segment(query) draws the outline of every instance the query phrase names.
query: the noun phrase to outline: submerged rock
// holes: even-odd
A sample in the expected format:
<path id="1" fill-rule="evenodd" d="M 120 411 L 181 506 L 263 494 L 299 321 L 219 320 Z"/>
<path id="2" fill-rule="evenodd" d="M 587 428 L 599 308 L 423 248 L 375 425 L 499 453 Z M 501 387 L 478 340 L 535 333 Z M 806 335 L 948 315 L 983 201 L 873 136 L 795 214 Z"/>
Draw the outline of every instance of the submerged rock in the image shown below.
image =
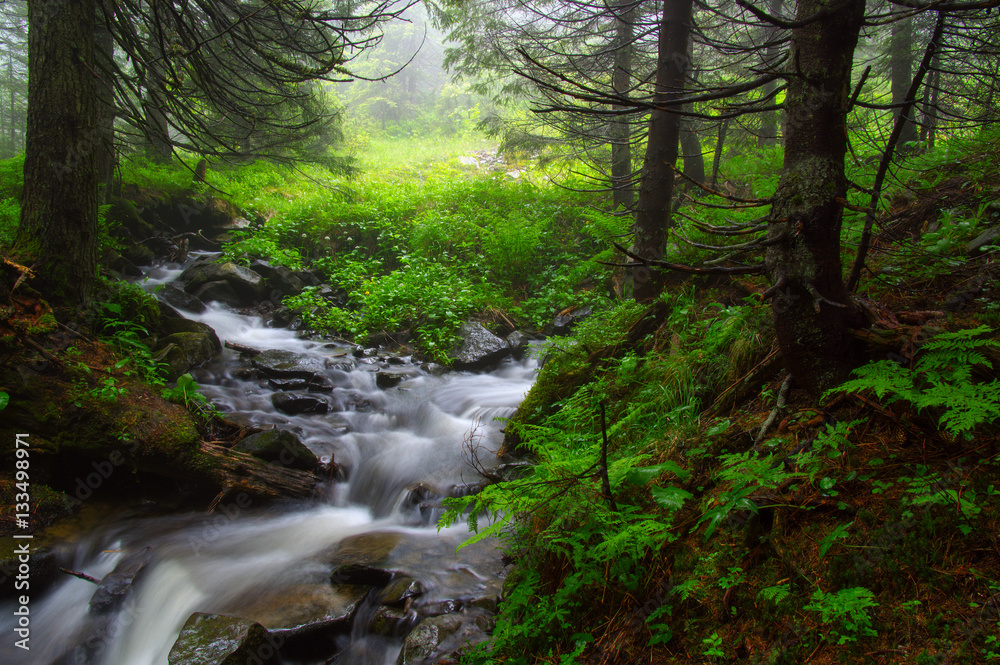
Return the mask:
<path id="1" fill-rule="evenodd" d="M 116 566 L 114 570 L 102 579 L 89 604 L 89 609 L 92 614 L 109 614 L 115 611 L 127 600 L 133 589 L 136 579 L 140 577 L 154 557 L 151 548 L 147 547 L 139 551 L 129 554 Z"/>
<path id="2" fill-rule="evenodd" d="M 195 613 L 187 621 L 168 655 L 168 665 L 244 665 L 250 663 L 277 664 L 277 651 L 266 630 L 261 624 L 247 619 L 231 616 Z"/>
<path id="3" fill-rule="evenodd" d="M 455 359 L 453 363 L 454 368 L 460 370 L 476 370 L 483 369 L 499 361 L 510 353 L 510 349 L 506 341 L 493 334 L 480 324 L 475 322 L 471 322 L 463 325 L 459 332 L 462 342 L 454 353 Z"/>

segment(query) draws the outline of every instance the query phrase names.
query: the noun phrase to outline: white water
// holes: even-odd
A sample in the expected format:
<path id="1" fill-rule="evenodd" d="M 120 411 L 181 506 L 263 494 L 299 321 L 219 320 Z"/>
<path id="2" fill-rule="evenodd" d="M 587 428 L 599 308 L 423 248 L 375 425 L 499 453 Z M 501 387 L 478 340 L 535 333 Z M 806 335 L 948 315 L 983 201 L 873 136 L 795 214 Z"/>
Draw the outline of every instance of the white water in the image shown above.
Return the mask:
<path id="1" fill-rule="evenodd" d="M 132 517 L 110 523 L 78 544 L 74 569 L 100 579 L 113 569 L 121 554 L 102 552 L 151 548 L 156 558 L 138 585 L 137 593 L 100 639 L 98 665 L 166 665 L 169 651 L 186 619 L 196 611 L 244 616 L 276 593 L 306 585 L 322 585 L 332 566 L 321 555 L 345 538 L 368 532 L 397 532 L 407 539 L 407 572 L 420 578 L 428 589 L 427 599 L 446 599 L 450 594 L 473 593 L 501 568 L 494 554 L 465 561 L 453 553 L 468 534 L 461 526 L 437 532 L 435 525 L 425 526 L 417 508 L 405 499 L 417 482 L 438 491 L 480 480 L 468 463 L 470 445 L 481 446 L 480 459 L 491 461 L 501 438 L 496 417 L 510 416 L 534 380 L 534 364 L 511 362 L 492 374 L 454 374 L 436 377 L 418 371 L 397 388 L 382 392 L 375 387 L 373 367 L 360 362 L 354 370 L 328 369 L 339 396 L 362 395 L 372 407 L 371 411 L 292 416 L 273 411 L 269 389 L 261 380 L 236 378 L 247 365 L 228 349 L 217 362 L 197 373 L 206 395 L 229 416 L 257 424 L 274 424 L 294 432 L 322 459 L 333 459 L 350 469 L 349 481 L 328 487 L 322 501 L 242 508 L 226 498 L 212 514 L 192 513 L 163 517 Z M 0 605 L 0 633 L 8 636 L 0 646 L 0 663 L 46 665 L 88 638 L 87 604 L 95 586 L 69 576 L 44 595 L 32 595 L 32 651 L 12 649 L 12 605 Z M 326 343 L 301 339 L 292 331 L 264 327 L 259 318 L 243 316 L 213 302 L 205 313 L 187 315 L 212 326 L 221 339 L 261 349 L 282 349 L 338 361 Z M 394 663 L 402 642 L 370 637 L 356 628 L 355 640 L 335 663 Z M 147 282 L 150 287 L 177 278 L 181 265 L 157 270 Z"/>

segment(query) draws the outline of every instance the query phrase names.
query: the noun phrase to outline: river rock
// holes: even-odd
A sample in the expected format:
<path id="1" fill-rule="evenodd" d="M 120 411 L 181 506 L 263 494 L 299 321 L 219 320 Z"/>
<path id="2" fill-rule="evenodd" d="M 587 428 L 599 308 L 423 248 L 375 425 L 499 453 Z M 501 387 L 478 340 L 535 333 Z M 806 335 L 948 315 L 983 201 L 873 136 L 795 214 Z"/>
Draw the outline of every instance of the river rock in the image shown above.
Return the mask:
<path id="1" fill-rule="evenodd" d="M 325 637 L 334 632 L 349 633 L 357 608 L 370 590 L 368 586 L 344 585 L 334 587 L 324 584 L 314 585 L 304 584 L 285 589 L 275 594 L 266 596 L 245 611 L 247 617 L 256 620 L 268 630 L 270 634 L 284 642 L 290 647 L 300 650 L 308 646 L 303 642 Z"/>
<path id="2" fill-rule="evenodd" d="M 415 612 L 395 607 L 379 606 L 367 624 L 369 632 L 378 635 L 393 637 L 401 637 L 409 632 L 419 619 Z"/>
<path id="3" fill-rule="evenodd" d="M 331 572 L 330 579 L 331 585 L 338 586 L 343 584 L 373 586 L 379 587 L 388 585 L 399 572 L 357 562 L 353 562 L 337 566 Z"/>
<path id="4" fill-rule="evenodd" d="M 516 358 L 519 359 L 523 358 L 528 346 L 528 339 L 526 335 L 519 331 L 514 331 L 508 335 L 505 339 L 512 355 Z"/>
<path id="5" fill-rule="evenodd" d="M 266 350 L 254 357 L 251 362 L 255 368 L 268 378 L 283 379 L 311 379 L 318 373 L 324 370 L 324 364 L 321 359 L 283 350 Z"/>
<path id="6" fill-rule="evenodd" d="M 139 551 L 133 552 L 125 556 L 118 564 L 113 571 L 102 579 L 89 604 L 89 610 L 91 614 L 110 614 L 119 608 L 126 600 L 131 593 L 135 583 L 154 557 L 151 548 L 147 547 Z"/>
<path id="7" fill-rule="evenodd" d="M 415 665 L 423 663 L 438 651 L 441 644 L 446 638 L 456 633 L 461 628 L 461 622 L 456 616 L 444 615 L 425 619 L 410 632 L 396 661 L 397 665 Z"/>
<path id="8" fill-rule="evenodd" d="M 315 471 L 320 465 L 319 459 L 292 432 L 284 431 L 274 428 L 252 434 L 244 438 L 236 444 L 235 450 L 248 453 L 263 460 L 285 466 L 306 471 Z"/>
<path id="9" fill-rule="evenodd" d="M 230 287 L 242 304 L 249 305 L 261 298 L 263 287 L 263 280 L 260 275 L 247 268 L 231 262 L 224 262 L 192 266 L 183 272 L 179 279 L 188 293 L 198 293 L 205 285 L 215 282 L 224 282 Z"/>
<path id="10" fill-rule="evenodd" d="M 211 342 L 215 352 L 221 352 L 222 348 L 222 344 L 213 328 L 207 324 L 194 320 L 183 318 L 162 318 L 160 324 L 160 328 L 163 334 L 168 335 L 176 333 L 198 333 L 207 337 Z"/>
<path id="11" fill-rule="evenodd" d="M 244 665 L 251 663 L 277 664 L 276 649 L 270 640 L 266 629 L 259 623 L 247 619 L 231 616 L 195 613 L 188 619 L 168 655 L 168 665 Z"/>
<path id="12" fill-rule="evenodd" d="M 228 282 L 220 280 L 216 281 L 208 282 L 198 288 L 195 294 L 199 299 L 205 302 L 211 302 L 215 301 L 235 307 L 240 307 L 252 304 L 254 302 L 244 300 Z"/>
<path id="13" fill-rule="evenodd" d="M 321 398 L 310 394 L 306 394 L 285 392 L 280 392 L 272 394 L 271 401 L 274 407 L 281 412 L 288 414 L 302 414 L 311 413 L 324 414 L 329 412 L 331 407 L 329 402 Z"/>
<path id="14" fill-rule="evenodd" d="M 179 332 L 168 335 L 160 339 L 154 351 L 154 357 L 167 365 L 166 375 L 168 380 L 174 380 L 191 369 L 207 362 L 214 356 L 217 351 L 218 339 L 214 332 Z"/>
<path id="15" fill-rule="evenodd" d="M 497 362 L 510 353 L 510 349 L 505 341 L 492 333 L 480 324 L 475 322 L 470 322 L 463 325 L 458 334 L 463 339 L 453 354 L 455 358 L 453 365 L 456 370 L 477 370 L 485 368 Z"/>
<path id="16" fill-rule="evenodd" d="M 376 374 L 376 384 L 378 388 L 385 390 L 399 385 L 404 380 L 410 376 L 408 373 L 379 370 Z"/>
<path id="17" fill-rule="evenodd" d="M 593 311 L 591 307 L 581 307 L 565 310 L 555 317 L 553 324 L 553 334 L 558 335 L 568 335 L 573 327 L 590 316 Z"/>
<path id="18" fill-rule="evenodd" d="M 156 295 L 164 302 L 179 310 L 201 313 L 206 309 L 204 302 L 194 295 L 179 288 L 171 282 L 162 286 L 156 291 Z"/>
<path id="19" fill-rule="evenodd" d="M 378 602 L 382 605 L 397 605 L 405 603 L 408 599 L 416 597 L 424 594 L 426 590 L 422 583 L 418 580 L 406 575 L 401 575 L 392 579 L 382 590 L 378 596 Z"/>

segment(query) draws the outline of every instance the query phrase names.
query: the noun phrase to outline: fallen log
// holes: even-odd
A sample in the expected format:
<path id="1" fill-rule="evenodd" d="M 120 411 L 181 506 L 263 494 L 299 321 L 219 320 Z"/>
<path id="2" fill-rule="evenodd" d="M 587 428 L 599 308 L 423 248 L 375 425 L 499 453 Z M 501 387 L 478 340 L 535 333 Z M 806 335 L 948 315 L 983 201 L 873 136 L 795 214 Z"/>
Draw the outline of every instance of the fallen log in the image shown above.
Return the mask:
<path id="1" fill-rule="evenodd" d="M 312 496 L 320 480 L 314 474 L 263 461 L 249 454 L 225 448 L 211 443 L 201 442 L 200 453 L 212 459 L 213 466 L 208 473 L 219 486 L 234 491 L 243 491 L 255 497 L 268 499 L 284 497 L 293 498 L 306 498 Z"/>

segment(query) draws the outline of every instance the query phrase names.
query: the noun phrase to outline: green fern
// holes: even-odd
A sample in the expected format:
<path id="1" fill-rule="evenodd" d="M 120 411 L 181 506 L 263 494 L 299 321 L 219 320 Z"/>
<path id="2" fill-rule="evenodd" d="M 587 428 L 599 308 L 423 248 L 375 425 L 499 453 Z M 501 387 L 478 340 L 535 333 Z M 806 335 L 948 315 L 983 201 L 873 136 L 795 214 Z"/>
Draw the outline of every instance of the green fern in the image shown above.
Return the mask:
<path id="1" fill-rule="evenodd" d="M 912 370 L 889 360 L 878 361 L 854 370 L 855 378 L 826 393 L 872 391 L 880 400 L 888 397 L 886 403 L 901 400 L 908 402 L 919 410 L 929 409 L 940 411 L 938 426 L 956 436 L 970 440 L 976 427 L 1000 419 L 1000 381 L 995 380 L 989 383 L 973 383 L 972 368 L 979 365 L 992 369 L 992 364 L 982 351 L 986 349 L 1000 349 L 1000 343 L 989 339 L 976 339 L 981 335 L 992 332 L 988 325 L 976 328 L 940 334 L 923 347 Z"/>

